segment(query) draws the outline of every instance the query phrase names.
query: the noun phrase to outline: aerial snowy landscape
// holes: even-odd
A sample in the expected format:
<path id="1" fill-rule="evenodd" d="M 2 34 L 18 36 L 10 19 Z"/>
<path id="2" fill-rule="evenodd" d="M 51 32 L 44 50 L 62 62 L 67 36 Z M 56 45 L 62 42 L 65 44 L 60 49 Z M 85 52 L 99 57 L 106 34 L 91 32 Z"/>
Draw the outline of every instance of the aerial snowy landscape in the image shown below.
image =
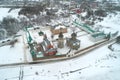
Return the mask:
<path id="1" fill-rule="evenodd" d="M 58 80 L 120 80 L 119 73 L 120 75 L 120 0 L 33 0 L 12 0 L 14 1 L 8 0 L 1 0 L 0 3 L 0 80 Z"/>

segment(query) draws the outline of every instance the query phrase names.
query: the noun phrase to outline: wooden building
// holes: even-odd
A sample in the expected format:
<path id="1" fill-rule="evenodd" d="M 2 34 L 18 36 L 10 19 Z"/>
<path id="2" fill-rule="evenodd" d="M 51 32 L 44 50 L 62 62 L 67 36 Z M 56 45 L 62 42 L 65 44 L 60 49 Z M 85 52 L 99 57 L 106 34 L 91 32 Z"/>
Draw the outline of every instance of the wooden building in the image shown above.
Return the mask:
<path id="1" fill-rule="evenodd" d="M 55 34 L 60 34 L 60 32 L 65 33 L 67 33 L 67 28 L 64 26 L 58 25 L 51 28 L 51 30 L 52 34 L 57 35 Z"/>

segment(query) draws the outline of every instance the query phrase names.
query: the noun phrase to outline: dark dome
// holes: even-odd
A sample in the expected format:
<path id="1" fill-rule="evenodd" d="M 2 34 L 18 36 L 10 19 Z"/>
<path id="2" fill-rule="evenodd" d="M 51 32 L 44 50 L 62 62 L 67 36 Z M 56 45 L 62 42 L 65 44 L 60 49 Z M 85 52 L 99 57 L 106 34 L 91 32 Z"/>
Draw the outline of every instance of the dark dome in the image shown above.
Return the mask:
<path id="1" fill-rule="evenodd" d="M 60 31 L 59 38 L 63 38 L 63 33 L 61 32 Z"/>
<path id="2" fill-rule="evenodd" d="M 71 35 L 72 37 L 76 37 L 77 36 L 76 33 L 72 33 Z"/>

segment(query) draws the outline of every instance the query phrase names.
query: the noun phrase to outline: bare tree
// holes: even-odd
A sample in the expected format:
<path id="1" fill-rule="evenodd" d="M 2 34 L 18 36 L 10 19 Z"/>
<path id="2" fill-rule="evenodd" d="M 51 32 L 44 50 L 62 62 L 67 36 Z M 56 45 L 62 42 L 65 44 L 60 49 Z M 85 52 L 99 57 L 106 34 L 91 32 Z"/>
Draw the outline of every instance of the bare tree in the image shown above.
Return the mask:
<path id="1" fill-rule="evenodd" d="M 10 17 L 12 16 L 6 16 L 8 17 L 4 17 L 2 22 L 3 28 L 7 30 L 9 36 L 10 36 L 16 33 L 20 28 L 19 23 L 17 19 Z"/>

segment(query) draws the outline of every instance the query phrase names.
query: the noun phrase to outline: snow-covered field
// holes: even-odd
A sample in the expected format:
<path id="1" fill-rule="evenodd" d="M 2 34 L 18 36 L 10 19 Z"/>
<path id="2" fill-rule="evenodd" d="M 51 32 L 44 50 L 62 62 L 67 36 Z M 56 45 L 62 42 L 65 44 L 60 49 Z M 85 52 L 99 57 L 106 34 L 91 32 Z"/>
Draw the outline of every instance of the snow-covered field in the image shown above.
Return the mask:
<path id="1" fill-rule="evenodd" d="M 119 73 L 120 75 L 120 52 L 113 52 L 107 48 L 109 44 L 108 44 L 86 54 L 76 58 L 64 61 L 55 62 L 47 63 L 43 63 L 31 65 L 25 65 L 10 67 L 0 67 L 0 80 L 49 80 L 47 79 L 52 80 L 120 80 Z M 5 46 L 0 48 L 0 63 L 5 63 L 10 61 L 11 64 L 12 62 L 13 61 L 17 62 L 16 61 L 20 62 L 24 61 L 24 59 L 20 57 L 24 55 L 21 51 L 24 51 L 19 49 L 23 49 L 23 44 L 15 44 L 16 48 L 16 52 L 12 52 L 12 50 L 9 51 L 9 47 L 11 46 Z M 120 22 L 119 24 L 120 18 L 120 13 L 116 14 L 118 15 L 110 14 L 112 17 L 110 18 L 109 14 L 105 19 L 104 17 L 104 21 L 96 23 L 95 26 L 100 25 L 104 26 L 102 27 L 107 27 L 107 31 L 108 29 L 108 27 L 114 31 L 119 31 L 120 33 Z M 84 37 L 86 38 L 81 38 L 82 41 L 84 41 L 84 43 L 81 43 L 83 47 L 89 44 L 92 44 L 92 42 L 90 43 L 85 43 L 88 39 L 88 37 Z M 9 58 L 12 54 L 13 55 L 13 59 L 11 60 L 9 60 Z M 6 54 L 6 57 L 5 55 L 6 51 L 8 53 L 10 53 L 10 55 Z M 15 57 L 19 55 L 19 57 Z M 106 30 L 105 28 L 104 30 Z M 22 41 L 21 39 L 20 41 Z"/>
<path id="2" fill-rule="evenodd" d="M 104 17 L 104 21 L 96 23 L 95 26 L 99 26 L 99 25 L 103 26 L 104 31 L 106 32 L 110 32 L 119 31 L 120 32 L 120 12 L 115 12 L 118 14 L 110 13 L 105 19 Z M 120 33 L 119 33 L 119 34 L 120 34 Z"/>
<path id="3" fill-rule="evenodd" d="M 13 10 L 9 13 L 10 8 L 0 8 L 0 22 L 4 17 L 11 16 L 15 18 L 19 17 L 18 16 L 18 13 L 20 9 L 17 9 Z"/>
<path id="4" fill-rule="evenodd" d="M 0 68 L 0 80 L 19 80 L 19 77 L 22 76 L 23 76 L 23 80 L 40 80 L 38 79 L 45 80 L 79 80 L 102 80 L 100 79 L 107 80 L 119 80 L 120 66 L 119 59 L 120 61 L 120 56 L 119 52 L 112 52 L 109 50 L 108 50 L 107 46 L 104 46 L 100 48 L 80 57 L 73 59 L 65 61 L 51 63 L 47 63 L 31 65 L 25 66 L 9 67 Z M 21 75 L 20 73 L 21 71 Z"/>
<path id="5" fill-rule="evenodd" d="M 24 50 L 23 37 L 22 36 L 18 38 L 18 42 L 13 46 L 15 47 L 11 47 L 11 45 L 7 45 L 2 47 L 0 47 L 0 64 L 14 63 L 19 62 L 24 62 L 24 56 L 23 58 L 24 54 Z"/>

